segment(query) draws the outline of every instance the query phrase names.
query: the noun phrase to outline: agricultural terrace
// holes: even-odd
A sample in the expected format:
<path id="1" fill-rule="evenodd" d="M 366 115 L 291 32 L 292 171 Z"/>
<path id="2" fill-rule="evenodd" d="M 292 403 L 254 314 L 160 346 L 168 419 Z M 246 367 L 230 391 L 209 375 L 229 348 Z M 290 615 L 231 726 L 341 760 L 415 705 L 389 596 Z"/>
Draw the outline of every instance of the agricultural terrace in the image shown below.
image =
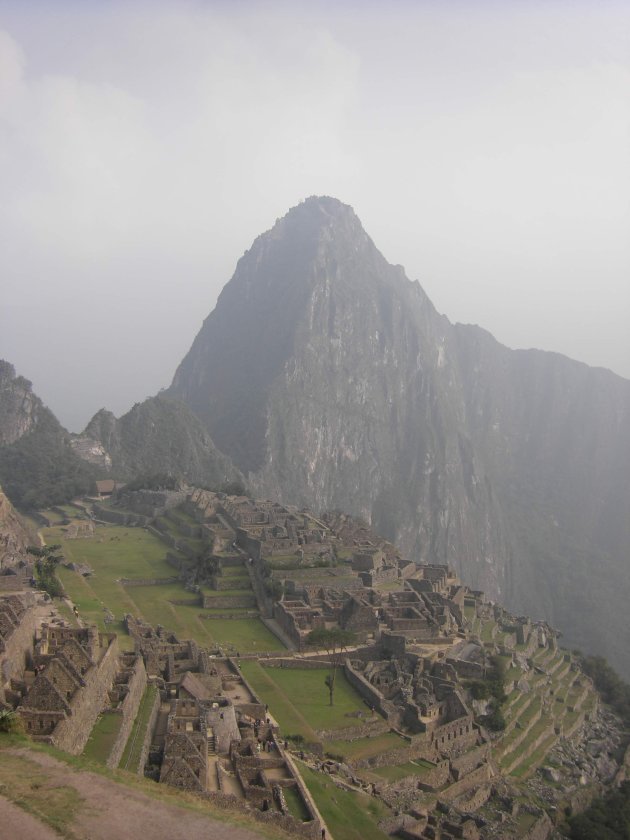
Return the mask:
<path id="1" fill-rule="evenodd" d="M 379 800 L 364 793 L 342 790 L 327 778 L 325 774 L 315 772 L 301 762 L 297 762 L 299 770 L 333 836 L 345 840 L 386 840 L 389 836 L 379 829 L 377 824 L 379 820 L 388 815 L 388 809 Z"/>
<path id="2" fill-rule="evenodd" d="M 203 610 L 197 597 L 178 582 L 154 585 L 124 585 L 120 579 L 134 580 L 171 578 L 177 573 L 166 561 L 166 546 L 156 537 L 144 529 L 109 525 L 97 527 L 92 538 L 66 539 L 64 530 L 60 527 L 42 529 L 42 534 L 47 544 L 60 543 L 66 561 L 90 566 L 94 573 L 87 578 L 62 566 L 57 571 L 68 597 L 77 605 L 82 619 L 89 623 L 96 623 L 101 631 L 118 632 L 122 649 L 133 648 L 131 638 L 126 636 L 122 620 L 125 613 L 131 613 L 154 625 L 162 624 L 183 639 L 190 638 L 205 646 L 214 647 L 221 644 L 229 652 L 268 652 L 284 650 L 283 645 L 257 617 L 228 619 L 213 617 L 213 610 Z M 113 614 L 115 621 L 107 625 L 104 620 L 108 610 Z M 218 614 L 232 613 L 232 610 L 216 610 Z"/>

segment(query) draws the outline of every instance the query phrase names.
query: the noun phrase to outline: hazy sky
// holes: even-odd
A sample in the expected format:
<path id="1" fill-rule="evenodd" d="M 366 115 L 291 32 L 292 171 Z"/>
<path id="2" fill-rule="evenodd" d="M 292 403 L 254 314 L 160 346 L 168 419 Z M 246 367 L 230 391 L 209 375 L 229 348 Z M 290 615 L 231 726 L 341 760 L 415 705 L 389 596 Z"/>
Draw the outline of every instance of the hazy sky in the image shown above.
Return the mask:
<path id="1" fill-rule="evenodd" d="M 533 0 L 412 2 L 129 2 L 0 0 L 0 355 L 13 363 L 67 427 L 78 431 L 102 405 L 119 414 L 167 384 L 240 257 L 255 237 L 306 196 L 326 193 L 352 205 L 384 256 L 420 281 L 438 309 L 454 321 L 479 323 L 509 346 L 551 349 L 630 377 L 630 2 Z"/>

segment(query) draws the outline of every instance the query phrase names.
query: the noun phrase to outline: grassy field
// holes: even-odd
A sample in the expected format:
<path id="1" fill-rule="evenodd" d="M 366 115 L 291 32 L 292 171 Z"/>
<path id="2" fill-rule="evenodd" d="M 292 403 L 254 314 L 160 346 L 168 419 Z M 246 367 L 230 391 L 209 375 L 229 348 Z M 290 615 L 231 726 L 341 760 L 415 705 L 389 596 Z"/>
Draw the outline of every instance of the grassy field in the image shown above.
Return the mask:
<path id="1" fill-rule="evenodd" d="M 264 668 L 256 661 L 242 662 L 242 671 L 262 700 L 268 703 L 284 734 L 301 734 L 308 740 L 315 740 L 314 729 L 339 729 L 365 723 L 365 717 L 361 720 L 349 715 L 356 711 L 367 712 L 367 708 L 360 697 L 348 682 L 341 670 L 337 670 L 334 705 L 330 707 L 328 690 L 324 682 L 328 670 Z"/>
<path id="2" fill-rule="evenodd" d="M 67 833 L 75 815 L 82 805 L 82 799 L 72 786 L 51 785 L 46 770 L 19 756 L 10 754 L 3 749 L 0 765 L 0 784 L 3 795 L 37 818 L 64 837 L 74 836 Z M 5 736 L 0 740 L 12 743 Z M 4 835 L 0 828 L 0 837 Z"/>
<path id="3" fill-rule="evenodd" d="M 435 766 L 421 759 L 417 759 L 397 766 L 389 766 L 371 769 L 371 772 L 390 782 L 397 781 L 403 778 L 414 775 L 423 775 Z"/>
<path id="4" fill-rule="evenodd" d="M 285 648 L 257 617 L 228 620 L 199 618 L 203 611 L 194 594 L 186 590 L 180 582 L 156 585 L 122 585 L 120 578 L 132 580 L 172 577 L 175 571 L 166 561 L 166 546 L 144 529 L 116 526 L 98 526 L 94 539 L 65 540 L 63 531 L 58 527 L 45 529 L 42 533 L 47 544 L 60 543 L 66 560 L 88 565 L 95 571 L 88 579 L 61 566 L 57 572 L 70 599 L 76 604 L 83 620 L 97 624 L 100 630 L 122 634 L 120 642 L 124 650 L 132 647 L 131 639 L 125 636 L 122 618 L 127 612 L 143 618 L 152 625 L 161 624 L 182 638 L 192 638 L 202 645 L 212 647 L 218 644 L 243 653 L 280 651 Z M 104 617 L 108 608 L 117 621 L 105 626 Z M 243 595 L 243 590 L 212 593 L 218 595 Z M 186 604 L 172 604 L 177 600 L 190 602 Z M 235 575 L 235 580 L 240 580 L 243 570 L 239 569 L 240 575 Z"/>
<path id="5" fill-rule="evenodd" d="M 122 715 L 118 714 L 103 714 L 99 719 L 95 725 L 82 754 L 87 758 L 105 764 L 120 730 L 122 723 Z"/>
<path id="6" fill-rule="evenodd" d="M 304 780 L 335 840 L 385 840 L 389 836 L 378 828 L 377 822 L 389 813 L 388 809 L 379 801 L 367 795 L 343 790 L 334 785 L 324 774 L 314 772 L 299 761 L 298 766 Z"/>
<path id="7" fill-rule="evenodd" d="M 408 742 L 394 732 L 388 732 L 380 735 L 356 739 L 352 741 L 336 740 L 327 741 L 325 745 L 326 751 L 331 754 L 343 756 L 344 760 L 357 760 L 369 758 L 383 752 L 408 746 Z"/>

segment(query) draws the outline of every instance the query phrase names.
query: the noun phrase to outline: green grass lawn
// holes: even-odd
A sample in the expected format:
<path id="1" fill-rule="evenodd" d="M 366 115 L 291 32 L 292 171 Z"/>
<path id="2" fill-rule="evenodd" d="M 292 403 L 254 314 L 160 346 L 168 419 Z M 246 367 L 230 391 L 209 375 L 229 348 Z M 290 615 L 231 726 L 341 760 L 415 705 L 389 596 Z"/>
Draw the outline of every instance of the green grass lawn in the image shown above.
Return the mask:
<path id="1" fill-rule="evenodd" d="M 283 791 L 289 812 L 293 817 L 301 821 L 308 821 L 309 817 L 307 809 L 296 787 L 284 787 Z"/>
<path id="2" fill-rule="evenodd" d="M 78 608 L 82 619 L 89 623 L 96 623 L 101 631 L 123 633 L 120 643 L 125 650 L 134 647 L 121 622 L 127 612 L 139 617 L 154 625 L 161 624 L 182 639 L 190 638 L 205 646 L 228 645 L 241 653 L 284 651 L 282 643 L 256 618 L 243 618 L 231 620 L 200 618 L 202 611 L 201 603 L 194 603 L 197 597 L 178 582 L 156 585 L 123 585 L 119 579 L 165 578 L 173 576 L 174 570 L 166 561 L 164 544 L 144 529 L 115 526 L 98 526 L 95 539 L 65 540 L 60 528 L 44 529 L 43 533 L 47 543 L 61 542 L 66 560 L 89 564 L 95 573 L 87 578 L 62 567 L 57 572 L 68 595 Z M 222 592 L 208 592 L 218 597 L 234 595 L 243 597 L 243 590 L 229 590 Z M 106 607 L 115 615 L 116 623 L 105 626 L 104 619 Z M 235 582 L 241 580 L 243 570 L 237 568 L 241 575 L 234 575 Z M 185 600 L 190 604 L 172 604 L 174 600 Z M 239 611 L 223 608 L 217 611 L 234 613 Z"/>
<path id="3" fill-rule="evenodd" d="M 269 705 L 271 711 L 281 727 L 283 735 L 296 734 L 302 735 L 307 741 L 313 742 L 317 740 L 317 736 L 306 718 L 293 704 L 289 698 L 271 677 L 272 669 L 263 669 L 256 660 L 241 662 L 241 671 L 261 700 Z M 323 672 L 319 672 L 323 679 Z"/>
<path id="4" fill-rule="evenodd" d="M 47 543 L 61 543 L 64 555 L 68 561 L 90 564 L 97 575 L 101 574 L 113 579 L 124 577 L 132 579 L 162 577 L 171 577 L 175 571 L 166 561 L 166 547 L 158 538 L 142 528 L 135 528 L 110 525 L 97 526 L 94 537 L 67 540 L 61 528 L 42 529 L 42 535 Z"/>
<path id="5" fill-rule="evenodd" d="M 244 618 L 242 619 L 202 619 L 201 624 L 206 627 L 212 638 L 219 644 L 223 646 L 231 645 L 237 652 L 248 653 L 280 652 L 286 650 L 281 641 L 257 618 Z"/>
<path id="6" fill-rule="evenodd" d="M 434 765 L 421 759 L 417 759 L 397 766 L 387 766 L 378 768 L 374 768 L 370 771 L 388 781 L 393 782 L 409 776 L 416 775 L 421 776 L 427 773 L 428 770 L 433 769 Z"/>
<path id="7" fill-rule="evenodd" d="M 324 774 L 314 772 L 304 764 L 297 762 L 300 772 L 335 840 L 387 840 L 388 836 L 378 828 L 377 822 L 388 815 L 389 811 L 383 803 L 376 799 L 367 795 L 343 790 L 334 785 Z"/>
<path id="8" fill-rule="evenodd" d="M 96 723 L 85 747 L 82 754 L 87 758 L 105 764 L 120 730 L 123 718 L 121 714 L 102 714 Z"/>
<path id="9" fill-rule="evenodd" d="M 345 760 L 356 760 L 369 758 L 383 752 L 408 746 L 408 742 L 394 732 L 389 732 L 371 737 L 359 738 L 352 741 L 332 740 L 324 742 L 326 752 L 337 755 L 342 755 Z"/>
<path id="10" fill-rule="evenodd" d="M 243 662 L 243 672 L 277 719 L 284 733 L 292 734 L 301 733 L 310 740 L 314 739 L 313 729 L 337 729 L 359 725 L 365 721 L 347 715 L 352 712 L 359 711 L 366 712 L 367 708 L 358 694 L 347 681 L 341 669 L 337 670 L 333 707 L 329 706 L 329 694 L 324 682 L 329 670 L 319 669 L 314 670 L 304 669 L 263 668 L 258 662 Z"/>

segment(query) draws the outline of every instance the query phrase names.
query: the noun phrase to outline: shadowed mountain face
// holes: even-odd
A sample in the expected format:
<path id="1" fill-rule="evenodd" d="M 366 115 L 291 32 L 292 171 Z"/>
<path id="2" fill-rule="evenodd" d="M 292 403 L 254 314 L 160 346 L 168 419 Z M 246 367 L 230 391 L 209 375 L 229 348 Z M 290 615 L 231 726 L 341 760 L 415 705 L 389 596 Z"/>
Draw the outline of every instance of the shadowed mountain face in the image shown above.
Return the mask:
<path id="1" fill-rule="evenodd" d="M 137 476 L 166 473 L 185 478 L 194 483 L 218 488 L 228 482 L 243 478 L 230 459 L 217 450 L 201 422 L 184 403 L 158 396 L 133 406 L 131 410 L 117 420 L 111 412 L 102 409 L 91 420 L 82 435 L 74 437 L 72 441 L 73 448 L 84 459 L 98 464 L 120 479 L 129 479 Z"/>
<path id="2" fill-rule="evenodd" d="M 568 641 L 605 654 L 628 675 L 630 671 L 630 630 L 624 617 L 630 590 L 630 382 L 557 355 L 538 351 L 510 351 L 478 327 L 454 325 L 437 313 L 420 286 L 406 279 L 402 268 L 389 265 L 366 234 L 352 209 L 331 198 L 310 198 L 281 219 L 245 253 L 177 372 L 169 394 L 183 400 L 202 419 L 216 445 L 233 459 L 259 493 L 319 509 L 339 508 L 368 518 L 376 530 L 399 543 L 413 558 L 451 564 L 467 582 L 503 599 L 510 608 L 549 618 L 566 633 Z"/>

